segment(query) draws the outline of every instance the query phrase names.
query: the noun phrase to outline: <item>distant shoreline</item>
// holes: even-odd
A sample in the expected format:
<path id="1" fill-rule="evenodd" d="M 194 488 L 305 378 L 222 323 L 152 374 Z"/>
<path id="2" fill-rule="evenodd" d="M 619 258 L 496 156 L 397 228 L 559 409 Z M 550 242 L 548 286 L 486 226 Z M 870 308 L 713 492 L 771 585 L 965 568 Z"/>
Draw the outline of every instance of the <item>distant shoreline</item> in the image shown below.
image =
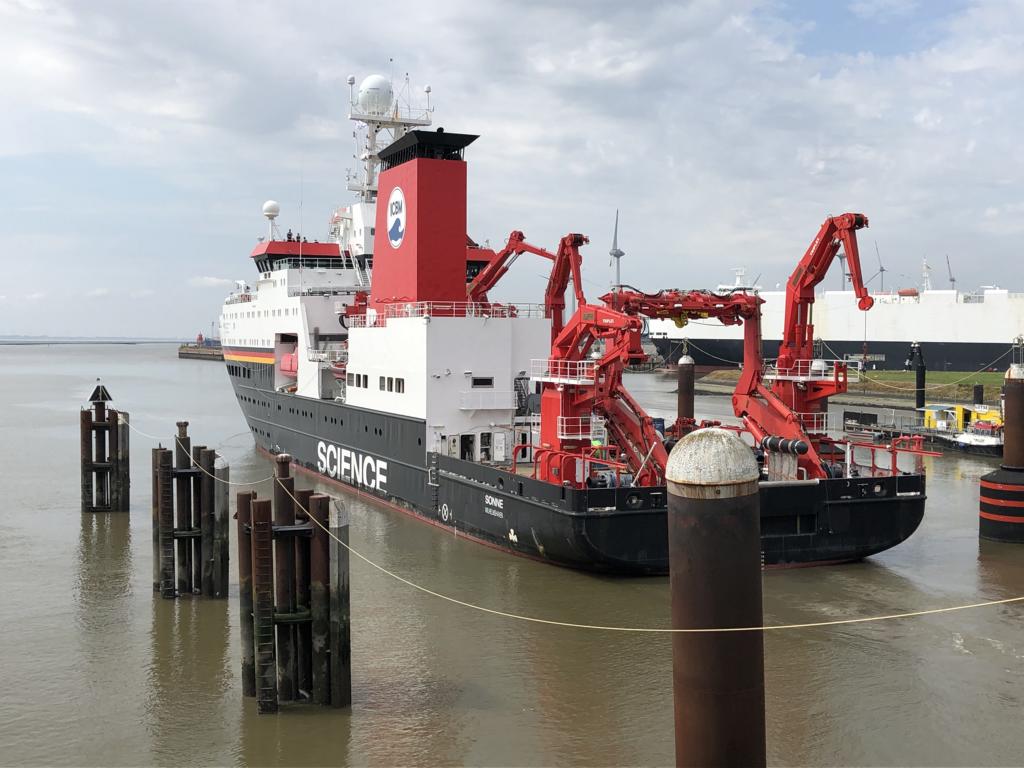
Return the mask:
<path id="1" fill-rule="evenodd" d="M 177 344 L 186 343 L 182 340 L 168 339 L 65 339 L 57 338 L 53 339 L 39 338 L 0 338 L 0 346 L 41 346 L 64 345 L 128 345 L 151 344 Z"/>

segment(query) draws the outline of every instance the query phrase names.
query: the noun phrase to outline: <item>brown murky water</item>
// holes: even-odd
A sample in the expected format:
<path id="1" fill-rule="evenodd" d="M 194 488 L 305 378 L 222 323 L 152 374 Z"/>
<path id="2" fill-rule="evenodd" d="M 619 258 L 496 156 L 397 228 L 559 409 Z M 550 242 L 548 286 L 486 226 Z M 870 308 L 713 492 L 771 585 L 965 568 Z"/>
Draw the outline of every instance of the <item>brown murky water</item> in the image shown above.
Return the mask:
<path id="1" fill-rule="evenodd" d="M 377 765 L 664 765 L 673 761 L 669 639 L 665 636 L 593 632 L 514 622 L 438 601 L 353 562 L 353 707 L 347 712 L 300 707 L 260 718 L 239 690 L 236 589 L 230 601 L 155 600 L 150 589 L 149 440 L 134 433 L 132 514 L 82 517 L 78 510 L 77 409 L 98 374 L 141 431 L 170 436 L 175 419 L 188 418 L 196 440 L 222 448 L 236 481 L 265 477 L 269 465 L 254 452 L 220 364 L 175 359 L 173 346 L 0 347 L 0 459 L 3 507 L 0 517 L 0 763 L 64 765 L 210 764 Z M 1024 759 L 1020 719 L 1024 694 L 1024 604 L 890 622 L 767 634 L 766 647 L 768 747 L 772 764 L 1017 765 Z M 765 621 L 787 623 L 912 610 L 1024 594 L 1024 546 L 978 544 L 976 479 L 994 465 L 982 459 L 929 459 L 929 505 L 925 522 L 912 540 L 865 563 L 764 574 Z M 571 621 L 658 627 L 668 625 L 667 580 L 598 578 L 503 555 L 369 503 L 349 499 L 352 546 L 386 567 L 443 593 L 502 610 Z M 648 375 L 629 383 L 655 415 L 673 416 L 672 382 Z M 710 398 L 697 404 L 705 415 L 727 415 L 726 399 Z"/>

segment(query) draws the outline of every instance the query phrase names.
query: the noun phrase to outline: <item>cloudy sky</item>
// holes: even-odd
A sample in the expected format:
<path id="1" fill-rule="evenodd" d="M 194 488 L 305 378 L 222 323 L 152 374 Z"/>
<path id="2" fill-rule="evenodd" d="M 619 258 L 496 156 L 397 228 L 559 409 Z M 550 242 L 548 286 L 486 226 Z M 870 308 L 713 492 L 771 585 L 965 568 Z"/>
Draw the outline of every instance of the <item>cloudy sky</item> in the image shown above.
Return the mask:
<path id="1" fill-rule="evenodd" d="M 922 256 L 932 260 L 936 287 L 946 287 L 946 253 L 962 288 L 995 283 L 1024 290 L 1019 238 L 1024 225 L 1022 78 L 1024 74 L 1024 2 L 748 0 L 656 3 L 587 1 L 494 3 L 481 0 L 370 4 L 0 0 L 0 106 L 0 205 L 5 279 L 0 287 L 0 334 L 188 336 L 208 328 L 231 281 L 254 273 L 247 254 L 264 228 L 259 206 L 271 196 L 281 202 L 283 223 L 302 231 L 323 237 L 331 208 L 348 200 L 344 170 L 354 164 L 346 76 L 384 72 L 432 86 L 436 125 L 482 136 L 470 149 L 470 235 L 497 245 L 515 228 L 539 245 L 553 246 L 569 230 L 590 234 L 584 288 L 596 296 L 609 280 L 608 253 L 615 208 L 620 208 L 624 280 L 644 288 L 709 287 L 731 278 L 730 267 L 744 266 L 767 287 L 785 279 L 826 215 L 851 210 L 868 214 L 872 227 L 860 236 L 868 274 L 875 272 L 875 243 L 888 269 L 886 286 L 918 282 Z M 503 289 L 506 298 L 539 299 L 543 264 L 523 258 Z"/>

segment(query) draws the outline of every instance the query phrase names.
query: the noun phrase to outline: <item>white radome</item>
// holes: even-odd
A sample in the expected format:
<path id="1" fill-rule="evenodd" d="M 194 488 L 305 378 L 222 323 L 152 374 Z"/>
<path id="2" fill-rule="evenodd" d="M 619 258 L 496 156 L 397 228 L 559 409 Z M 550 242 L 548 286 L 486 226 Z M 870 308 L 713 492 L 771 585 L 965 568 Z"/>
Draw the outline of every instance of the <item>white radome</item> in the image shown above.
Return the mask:
<path id="1" fill-rule="evenodd" d="M 358 92 L 357 101 L 361 111 L 367 114 L 384 114 L 389 111 L 393 101 L 393 92 L 391 84 L 388 79 L 381 75 L 370 75 L 361 82 Z"/>
<path id="2" fill-rule="evenodd" d="M 280 207 L 277 201 L 269 200 L 263 204 L 262 211 L 264 216 L 269 219 L 274 219 L 280 214 Z"/>

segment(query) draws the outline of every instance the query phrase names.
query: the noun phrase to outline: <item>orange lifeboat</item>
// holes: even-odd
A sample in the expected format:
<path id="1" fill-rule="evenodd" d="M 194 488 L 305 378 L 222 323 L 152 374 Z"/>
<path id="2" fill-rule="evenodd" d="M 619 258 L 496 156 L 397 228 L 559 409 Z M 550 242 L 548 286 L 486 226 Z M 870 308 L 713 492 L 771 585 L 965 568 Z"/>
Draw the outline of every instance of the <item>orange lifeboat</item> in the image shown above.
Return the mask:
<path id="1" fill-rule="evenodd" d="M 295 352 L 291 352 L 282 355 L 280 360 L 279 367 L 281 373 L 290 378 L 297 378 L 297 356 Z"/>

